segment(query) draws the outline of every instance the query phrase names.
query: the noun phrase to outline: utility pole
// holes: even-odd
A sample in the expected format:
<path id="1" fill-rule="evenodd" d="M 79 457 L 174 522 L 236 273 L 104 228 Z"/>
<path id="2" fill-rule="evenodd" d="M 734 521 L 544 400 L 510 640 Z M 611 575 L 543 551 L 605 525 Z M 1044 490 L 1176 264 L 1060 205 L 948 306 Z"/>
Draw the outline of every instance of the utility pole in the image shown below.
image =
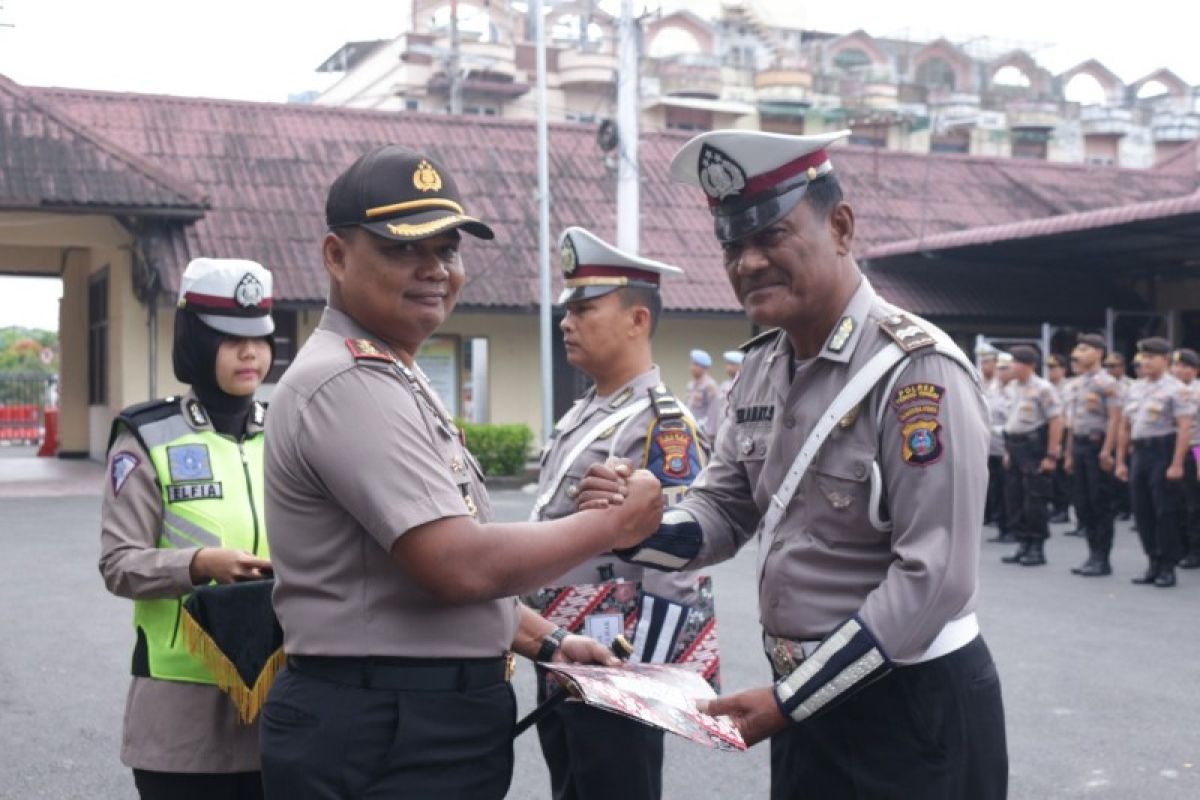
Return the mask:
<path id="1" fill-rule="evenodd" d="M 639 251 L 639 213 L 640 197 L 638 152 L 639 122 L 639 26 L 633 15 L 632 0 L 622 0 L 618 32 L 617 112 L 618 144 L 617 207 L 617 247 L 635 256 Z"/>
<path id="2" fill-rule="evenodd" d="M 530 6 L 536 8 L 534 15 L 537 79 L 537 121 L 538 231 L 540 302 L 540 316 L 539 320 L 541 385 L 542 441 L 547 442 L 553 430 L 554 417 L 553 400 L 553 377 L 550 257 L 550 189 L 549 182 L 545 16 L 543 12 L 543 0 L 530 0 Z"/>
<path id="3" fill-rule="evenodd" d="M 450 0 L 450 53 L 447 60 L 447 70 L 449 81 L 449 109 L 451 115 L 462 115 L 462 88 L 463 80 L 461 58 L 461 45 L 458 14 L 458 0 Z"/>

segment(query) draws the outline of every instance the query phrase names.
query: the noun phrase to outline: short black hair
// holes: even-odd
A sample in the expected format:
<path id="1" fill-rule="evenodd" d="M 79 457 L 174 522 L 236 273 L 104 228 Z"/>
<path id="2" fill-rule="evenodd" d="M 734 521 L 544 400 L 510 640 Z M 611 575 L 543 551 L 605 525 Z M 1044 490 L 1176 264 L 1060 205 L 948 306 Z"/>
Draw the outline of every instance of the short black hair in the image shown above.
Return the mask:
<path id="1" fill-rule="evenodd" d="M 828 216 L 844 199 L 844 194 L 841 186 L 834 173 L 829 173 L 810 182 L 805 193 L 805 197 L 815 212 L 821 216 Z"/>
<path id="2" fill-rule="evenodd" d="M 661 295 L 657 289 L 648 287 L 633 287 L 628 286 L 620 288 L 617 292 L 622 309 L 626 309 L 636 306 L 642 306 L 647 308 L 650 314 L 650 332 L 651 338 L 655 333 L 663 305 Z"/>

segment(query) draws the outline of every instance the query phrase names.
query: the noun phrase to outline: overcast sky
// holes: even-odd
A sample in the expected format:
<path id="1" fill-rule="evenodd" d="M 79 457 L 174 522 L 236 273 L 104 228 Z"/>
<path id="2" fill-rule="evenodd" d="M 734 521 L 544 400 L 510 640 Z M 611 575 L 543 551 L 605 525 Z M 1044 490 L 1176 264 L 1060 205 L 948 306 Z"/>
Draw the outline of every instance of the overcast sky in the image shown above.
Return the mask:
<path id="1" fill-rule="evenodd" d="M 345 41 L 391 37 L 403 28 L 409 4 L 400 0 L 341 0 L 316 4 L 279 0 L 210 0 L 188 4 L 167 0 L 0 0 L 0 31 L 0 72 L 19 83 L 272 101 L 285 101 L 289 94 L 322 88 L 329 79 L 313 70 Z M 763 15 L 776 24 L 843 32 L 862 27 L 873 35 L 931 39 L 941 35 L 960 43 L 978 37 L 990 37 L 994 50 L 1025 46 L 1048 69 L 1058 73 L 1089 57 L 1099 59 L 1125 81 L 1133 81 L 1161 66 L 1168 67 L 1192 84 L 1200 84 L 1200 4 L 1194 0 L 1148 0 L 1128 5 L 1060 0 L 1005 0 L 983 3 L 966 0 L 919 0 L 907 3 L 884 0 L 809 3 L 796 0 L 760 0 Z M 56 328 L 58 281 L 33 282 L 0 278 L 0 326 L 22 324 Z M 682 3 L 663 0 L 663 8 L 685 7 L 702 14 L 711 15 L 719 3 L 714 0 Z"/>

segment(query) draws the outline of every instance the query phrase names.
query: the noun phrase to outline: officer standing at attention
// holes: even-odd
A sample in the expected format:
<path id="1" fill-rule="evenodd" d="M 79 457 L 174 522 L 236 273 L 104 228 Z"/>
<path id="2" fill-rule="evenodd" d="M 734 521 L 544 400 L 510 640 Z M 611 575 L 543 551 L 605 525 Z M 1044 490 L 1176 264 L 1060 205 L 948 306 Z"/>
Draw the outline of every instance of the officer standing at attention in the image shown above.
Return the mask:
<path id="1" fill-rule="evenodd" d="M 982 342 L 975 349 L 976 359 L 990 416 L 992 435 L 989 446 L 988 467 L 988 482 L 984 518 L 984 525 L 997 524 L 999 531 L 996 541 L 1015 541 L 1015 539 L 1004 539 L 1007 533 L 1003 512 L 1003 483 L 1004 477 L 1002 461 L 1003 452 L 1002 425 L 997 427 L 997 414 L 1003 414 L 1004 403 L 1003 384 L 996 373 L 998 350 L 990 344 Z"/>
<path id="2" fill-rule="evenodd" d="M 712 362 L 711 357 L 705 350 L 695 349 L 690 352 L 690 368 L 691 378 L 686 385 L 689 410 L 700 423 L 702 432 L 711 440 L 716 434 L 715 427 L 710 427 L 715 410 L 719 405 L 719 388 L 709 372 Z"/>
<path id="3" fill-rule="evenodd" d="M 1196 450 L 1200 445 L 1200 426 L 1194 418 L 1188 448 L 1185 458 L 1184 494 L 1186 514 L 1181 545 L 1184 555 L 1178 566 L 1183 569 L 1200 568 L 1200 477 L 1197 469 Z M 1200 354 L 1189 348 L 1180 348 L 1172 354 L 1171 373 L 1191 390 L 1193 403 L 1200 405 L 1200 384 L 1197 380 L 1197 373 L 1200 368 Z"/>
<path id="4" fill-rule="evenodd" d="M 855 217 L 835 178 L 827 147 L 848 132 L 803 137 L 728 129 L 704 134 L 687 143 L 672 161 L 672 176 L 705 190 L 730 281 L 751 322 L 770 330 L 744 345 L 745 363 L 730 398 L 733 415 L 718 437 L 712 459 L 681 503 L 665 511 L 658 533 L 625 555 L 635 562 L 662 568 L 693 568 L 729 559 L 758 532 L 760 609 L 766 650 L 778 682 L 710 701 L 708 713 L 731 716 L 749 744 L 771 736 L 772 798 L 1002 798 L 1007 791 L 1007 759 L 1000 682 L 974 614 L 989 435 L 987 410 L 974 366 L 942 331 L 880 299 L 853 260 Z M 620 501 L 621 480 L 614 470 L 597 464 L 585 480 L 581 508 Z"/>
<path id="5" fill-rule="evenodd" d="M 1053 490 L 1049 522 L 1055 524 L 1065 523 L 1069 521 L 1070 495 L 1070 481 L 1064 468 L 1066 448 L 1065 440 L 1069 426 L 1064 413 L 1064 422 L 1062 430 L 1063 440 L 1058 443 L 1060 451 L 1064 454 L 1059 458 L 1052 476 Z M 1069 404 L 1070 381 L 1067 376 L 1067 360 L 1061 355 L 1052 352 L 1046 359 L 1046 378 L 1058 394 L 1060 404 L 1065 410 Z"/>
<path id="6" fill-rule="evenodd" d="M 594 639 L 567 635 L 518 602 L 514 595 L 536 589 L 596 553 L 634 544 L 654 529 L 662 509 L 658 481 L 640 470 L 629 477 L 632 505 L 545 523 L 493 524 L 482 473 L 458 429 L 414 360 L 421 346 L 453 310 L 465 282 L 459 231 L 490 240 L 492 229 L 466 214 L 453 179 L 433 157 L 391 144 L 366 154 L 340 175 L 329 189 L 322 254 L 330 280 L 328 309 L 275 390 L 266 457 L 266 505 L 276 577 L 274 600 L 289 659 L 274 684 L 262 714 L 261 745 L 265 794 L 281 800 L 340 797 L 501 798 L 511 782 L 515 701 L 507 679 L 509 650 L 529 658 L 620 663 Z"/>
<path id="7" fill-rule="evenodd" d="M 1183 486 L 1184 460 L 1197 408 L 1190 390 L 1168 372 L 1170 343 L 1159 337 L 1151 337 L 1137 342 L 1138 352 L 1142 362 L 1143 377 L 1136 381 L 1126 397 L 1117 453 L 1116 477 L 1130 483 L 1137 531 L 1149 563 L 1146 573 L 1132 580 L 1137 584 L 1152 584 L 1163 589 L 1176 585 L 1175 567 L 1182 556 L 1180 538 L 1184 512 Z M 1126 453 L 1132 447 L 1132 465 L 1126 463 Z"/>
<path id="8" fill-rule="evenodd" d="M 1119 405 L 1123 410 L 1128 391 L 1135 381 L 1126 374 L 1126 360 L 1120 352 L 1110 352 L 1103 361 L 1103 367 L 1105 371 L 1117 380 Z M 1131 488 L 1128 484 L 1118 482 L 1116 489 L 1116 498 L 1114 504 L 1117 520 L 1128 521 L 1131 517 Z"/>
<path id="9" fill-rule="evenodd" d="M 190 262 L 181 278 L 172 354 L 175 378 L 191 387 L 187 394 L 125 408 L 113 423 L 102 511 L 100 570 L 110 593 L 134 599 L 135 642 L 122 741 L 121 761 L 132 769 L 140 798 L 171 800 L 248 800 L 262 797 L 256 724 L 242 724 L 235 704 L 219 690 L 211 670 L 185 644 L 179 633 L 181 606 L 195 586 L 267 577 L 270 569 L 263 516 L 263 431 L 265 408 L 253 395 L 267 374 L 273 357 L 272 275 L 259 264 L 247 260 L 198 258 Z"/>
<path id="10" fill-rule="evenodd" d="M 1010 518 L 1018 518 L 1022 521 L 1017 529 L 1018 551 L 1001 559 L 1005 563 L 1018 563 L 1024 566 L 1045 565 L 1044 542 L 1049 537 L 1048 508 L 1052 495 L 1052 474 L 1061 453 L 1063 423 L 1061 403 L 1052 385 L 1035 373 L 1038 360 L 1037 350 L 1025 344 L 1011 347 L 1013 379 L 1008 388 L 1009 405 L 1004 434 L 1006 456 L 1010 479 L 1006 486 L 1006 498 Z"/>
<path id="11" fill-rule="evenodd" d="M 574 513 L 577 483 L 591 463 L 618 456 L 647 469 L 663 484 L 664 504 L 677 503 L 706 461 L 694 421 L 663 383 L 653 357 L 651 340 L 663 307 L 659 287 L 662 276 L 683 274 L 679 268 L 626 254 L 583 229 L 575 226 L 564 231 L 559 244 L 566 286 L 558 302 L 567 310 L 560 325 L 568 361 L 588 375 L 595 384 L 558 423 L 543 454 L 533 519 L 557 519 Z M 581 703 L 562 704 L 537 724 L 540 742 L 550 773 L 553 798 L 564 800 L 623 798 L 657 800 L 662 794 L 663 731 Z M 615 580 L 641 582 L 643 593 L 638 604 L 648 628 L 633 639 L 636 661 L 663 661 L 654 657 L 655 645 L 670 638 L 666 630 L 650 630 L 659 614 L 649 601 L 677 619 L 696 598 L 695 577 L 685 573 L 670 574 L 629 565 L 610 553 L 591 559 L 546 584 L 551 587 L 604 583 Z M 548 695 L 543 675 L 539 675 L 539 702 Z"/>
<path id="12" fill-rule="evenodd" d="M 1084 528 L 1088 544 L 1088 558 L 1080 567 L 1072 568 L 1072 573 L 1086 577 L 1111 575 L 1110 557 L 1114 532 L 1114 504 L 1117 488 L 1113 473 L 1120 420 L 1119 388 L 1115 379 L 1100 367 L 1107 344 L 1099 334 L 1080 334 L 1070 357 L 1076 375 L 1069 395 L 1067 447 L 1064 467 L 1072 477 L 1074 503 L 1080 527 Z"/>

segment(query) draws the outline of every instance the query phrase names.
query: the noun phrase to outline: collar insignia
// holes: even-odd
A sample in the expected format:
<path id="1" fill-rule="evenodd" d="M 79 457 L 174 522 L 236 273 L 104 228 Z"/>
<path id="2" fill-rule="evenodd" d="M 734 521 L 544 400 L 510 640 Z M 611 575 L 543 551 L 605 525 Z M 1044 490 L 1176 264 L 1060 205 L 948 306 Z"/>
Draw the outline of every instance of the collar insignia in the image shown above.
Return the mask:
<path id="1" fill-rule="evenodd" d="M 842 318 L 829 341 L 828 350 L 834 353 L 840 353 L 845 347 L 855 329 L 856 325 L 854 318 L 848 315 Z"/>
<path id="2" fill-rule="evenodd" d="M 746 187 L 746 174 L 739 164 L 722 151 L 706 144 L 702 147 L 699 158 L 699 177 L 701 185 L 708 196 L 718 201 L 739 193 Z"/>
<path id="3" fill-rule="evenodd" d="M 234 298 L 237 304 L 242 308 L 251 308 L 260 304 L 264 297 L 264 288 L 259 280 L 252 274 L 246 273 L 241 279 L 236 288 Z"/>
<path id="4" fill-rule="evenodd" d="M 568 277 L 572 275 L 578 265 L 578 257 L 574 246 L 569 236 L 564 241 L 560 250 L 560 265 L 564 275 Z"/>
<path id="5" fill-rule="evenodd" d="M 255 401 L 253 408 L 253 423 L 257 426 L 262 427 L 265 423 L 265 407 L 262 403 Z"/>
<path id="6" fill-rule="evenodd" d="M 185 410 L 190 421 L 194 427 L 203 427 L 208 425 L 208 419 L 206 414 L 200 403 L 194 399 L 189 399 L 185 405 Z"/>
<path id="7" fill-rule="evenodd" d="M 609 406 L 611 409 L 615 409 L 621 406 L 629 400 L 633 395 L 633 389 L 630 387 L 626 387 L 626 389 L 621 392 L 610 401 Z"/>
<path id="8" fill-rule="evenodd" d="M 443 184 L 440 175 L 432 165 L 426 160 L 422 160 L 416 169 L 413 175 L 413 184 L 420 192 L 436 191 L 440 190 Z"/>

